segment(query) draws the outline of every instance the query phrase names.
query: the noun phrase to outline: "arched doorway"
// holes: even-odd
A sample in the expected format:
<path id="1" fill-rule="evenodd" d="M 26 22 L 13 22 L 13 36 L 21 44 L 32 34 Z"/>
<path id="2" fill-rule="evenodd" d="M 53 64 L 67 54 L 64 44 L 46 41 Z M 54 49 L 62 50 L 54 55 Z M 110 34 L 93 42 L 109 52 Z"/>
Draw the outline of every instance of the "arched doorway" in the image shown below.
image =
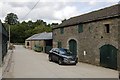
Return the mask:
<path id="1" fill-rule="evenodd" d="M 69 41 L 69 49 L 73 54 L 77 54 L 77 42 L 73 39 Z"/>
<path id="2" fill-rule="evenodd" d="M 103 45 L 100 49 L 100 64 L 101 66 L 113 69 L 117 69 L 117 50 L 114 46 L 107 44 L 109 45 Z"/>

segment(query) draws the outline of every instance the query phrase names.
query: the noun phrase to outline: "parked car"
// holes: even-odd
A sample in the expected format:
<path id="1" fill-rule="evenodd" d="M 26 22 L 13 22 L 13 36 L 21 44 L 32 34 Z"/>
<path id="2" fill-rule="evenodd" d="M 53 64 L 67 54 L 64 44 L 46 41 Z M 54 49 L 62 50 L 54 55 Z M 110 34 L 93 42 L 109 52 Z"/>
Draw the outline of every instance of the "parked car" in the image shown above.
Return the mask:
<path id="1" fill-rule="evenodd" d="M 34 51 L 38 52 L 42 52 L 43 50 L 43 48 L 39 45 L 35 45 L 33 48 Z"/>
<path id="2" fill-rule="evenodd" d="M 74 53 L 70 52 L 70 50 L 62 48 L 54 48 L 50 50 L 49 53 L 49 61 L 54 61 L 58 62 L 59 65 L 64 64 L 72 64 L 76 65 L 78 63 L 78 59 L 77 54 L 72 54 Z"/>

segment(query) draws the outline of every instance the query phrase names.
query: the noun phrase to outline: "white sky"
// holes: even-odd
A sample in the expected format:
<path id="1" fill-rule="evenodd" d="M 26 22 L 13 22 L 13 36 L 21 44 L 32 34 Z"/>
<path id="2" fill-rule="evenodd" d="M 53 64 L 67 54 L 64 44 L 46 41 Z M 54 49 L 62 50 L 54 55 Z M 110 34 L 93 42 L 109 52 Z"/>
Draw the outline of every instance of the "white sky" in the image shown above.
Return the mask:
<path id="1" fill-rule="evenodd" d="M 23 20 L 27 21 L 29 20 L 36 21 L 37 19 L 41 19 L 47 22 L 48 23 L 60 23 L 61 21 L 62 20 L 67 19 L 71 17 L 80 15 L 86 13 L 96 10 L 106 7 L 116 4 L 120 1 L 118 0 L 98 0 L 100 1 L 96 0 L 40 0 L 40 1 L 38 0 L 4 0 L 0 0 L 0 19 L 1 19 L 3 23 L 4 21 L 4 20 L 7 14 L 12 12 L 13 13 L 17 14 L 17 15 L 19 19 L 19 21 L 25 21 Z M 39 2 L 35 8 L 31 11 L 29 15 L 25 17 L 25 16 L 32 8 L 35 4 L 37 2 L 38 2 L 39 1 Z"/>

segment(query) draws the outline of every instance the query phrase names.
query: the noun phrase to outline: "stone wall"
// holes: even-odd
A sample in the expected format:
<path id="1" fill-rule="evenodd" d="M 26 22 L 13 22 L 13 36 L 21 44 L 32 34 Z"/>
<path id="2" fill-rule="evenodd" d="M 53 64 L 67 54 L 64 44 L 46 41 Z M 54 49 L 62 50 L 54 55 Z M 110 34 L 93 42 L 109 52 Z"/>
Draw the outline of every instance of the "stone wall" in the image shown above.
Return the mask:
<path id="1" fill-rule="evenodd" d="M 64 30 L 64 34 L 60 34 L 60 28 L 56 29 L 53 30 L 53 44 L 56 44 L 52 47 L 57 47 L 57 42 L 61 42 L 62 43 L 62 47 L 65 48 L 69 48 L 69 40 L 74 39 L 77 43 L 77 53 L 79 57 L 79 61 L 88 63 L 96 65 L 99 65 L 100 59 L 100 52 L 99 48 L 106 44 L 110 44 L 117 48 L 118 50 L 118 18 L 111 18 L 113 19 L 109 19 L 98 21 L 88 23 L 84 23 L 83 26 L 83 31 L 82 33 L 78 33 L 78 27 L 77 25 L 73 26 L 65 27 Z M 109 24 L 110 26 L 110 33 L 106 33 L 105 26 L 105 24 Z M 86 55 L 84 55 L 84 52 L 86 52 Z"/>
<path id="2" fill-rule="evenodd" d="M 30 49 L 31 45 L 30 47 L 30 41 L 25 41 L 25 48 L 26 48 Z M 29 45 L 26 44 L 29 42 Z"/>
<path id="3" fill-rule="evenodd" d="M 25 41 L 25 47 L 29 49 L 33 49 L 33 48 L 35 45 L 39 45 L 42 46 L 44 48 L 45 47 L 45 41 L 44 40 L 36 40 L 36 41 Z M 29 46 L 27 46 L 27 42 L 29 42 Z M 44 50 L 44 49 L 43 49 Z M 44 52 L 44 51 L 43 52 Z"/>

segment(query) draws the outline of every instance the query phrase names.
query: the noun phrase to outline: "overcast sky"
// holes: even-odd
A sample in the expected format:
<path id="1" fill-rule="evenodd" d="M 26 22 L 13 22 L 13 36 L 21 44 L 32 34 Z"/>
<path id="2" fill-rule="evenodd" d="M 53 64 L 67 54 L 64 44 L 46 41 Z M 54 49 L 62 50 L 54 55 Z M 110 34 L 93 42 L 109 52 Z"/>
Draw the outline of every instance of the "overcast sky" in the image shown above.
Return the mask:
<path id="1" fill-rule="evenodd" d="M 8 13 L 12 13 L 10 12 L 17 14 L 17 15 L 19 19 L 19 21 L 25 21 L 23 20 L 27 21 L 30 20 L 35 21 L 39 19 L 41 19 L 47 22 L 48 23 L 59 23 L 62 21 L 60 20 L 69 19 L 71 17 L 80 15 L 86 13 L 96 10 L 106 7 L 111 6 L 118 3 L 120 1 L 118 0 L 98 0 L 100 1 L 96 0 L 5 0 L 0 0 L 0 18 L 2 21 L 2 23 L 5 19 L 5 17 Z M 39 1 L 39 2 L 33 10 L 32 9 L 31 13 L 30 11 L 33 7 L 38 1 Z M 28 12 L 30 12 L 29 14 L 30 15 L 24 16 L 29 13 Z"/>

